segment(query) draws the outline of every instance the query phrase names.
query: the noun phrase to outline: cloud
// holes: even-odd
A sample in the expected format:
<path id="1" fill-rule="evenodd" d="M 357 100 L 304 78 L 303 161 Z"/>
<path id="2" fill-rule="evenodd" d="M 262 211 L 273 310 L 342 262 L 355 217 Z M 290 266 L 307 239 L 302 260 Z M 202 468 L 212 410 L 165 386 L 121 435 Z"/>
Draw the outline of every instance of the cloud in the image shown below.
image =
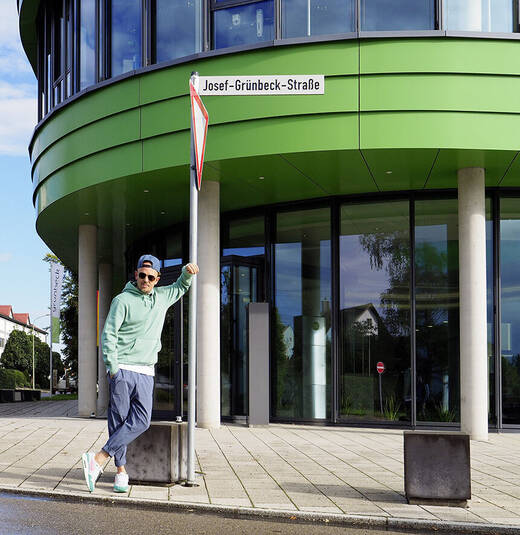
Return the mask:
<path id="1" fill-rule="evenodd" d="M 37 87 L 35 77 L 22 48 L 19 34 L 16 1 L 12 0 L 0 0 L 0 144 L 0 155 L 27 156 L 27 147 L 35 125 L 37 121 Z"/>
<path id="2" fill-rule="evenodd" d="M 17 156 L 18 155 L 27 155 L 27 147 L 35 125 L 37 120 L 37 103 L 32 86 L 27 84 L 16 84 L 0 81 L 0 116 L 2 119 L 0 122 L 0 154 Z"/>
<path id="3" fill-rule="evenodd" d="M 0 263 L 9 262 L 12 258 L 12 253 L 0 253 Z"/>
<path id="4" fill-rule="evenodd" d="M 18 16 L 15 0 L 2 0 L 0 3 L 0 78 L 8 77 L 13 78 L 22 75 L 32 75 L 32 70 L 30 65 L 24 54 L 19 35 Z"/>

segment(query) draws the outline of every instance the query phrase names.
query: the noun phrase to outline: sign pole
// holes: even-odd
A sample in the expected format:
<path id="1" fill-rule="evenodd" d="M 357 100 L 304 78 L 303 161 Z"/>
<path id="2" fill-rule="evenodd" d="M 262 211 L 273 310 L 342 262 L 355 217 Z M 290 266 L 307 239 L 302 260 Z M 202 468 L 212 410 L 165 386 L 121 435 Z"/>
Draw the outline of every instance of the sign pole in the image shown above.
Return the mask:
<path id="1" fill-rule="evenodd" d="M 379 377 L 379 389 L 380 409 L 382 415 L 383 413 L 382 392 L 382 375 L 385 371 L 385 367 L 383 362 L 379 361 L 376 365 L 376 369 L 378 373 Z"/>
<path id="2" fill-rule="evenodd" d="M 53 376 L 52 369 L 53 365 L 52 358 L 52 346 L 53 342 L 52 337 L 52 302 L 53 294 L 52 296 L 53 282 L 53 262 L 51 262 L 50 267 L 50 304 L 51 308 L 50 313 L 50 330 L 49 328 L 50 334 L 49 338 L 50 356 L 50 371 L 49 375 L 50 387 L 50 395 L 52 398 L 53 392 Z"/>
<path id="3" fill-rule="evenodd" d="M 194 440 L 195 422 L 195 406 L 196 398 L 195 394 L 197 357 L 196 352 L 197 282 L 196 275 L 192 281 L 190 292 L 188 331 L 189 329 L 188 350 L 188 441 L 187 474 L 186 486 L 196 486 L 195 479 L 195 444 Z M 189 249 L 189 262 L 197 264 L 198 213 L 198 192 L 193 125 L 193 121 L 190 121 L 190 222 Z M 196 90 L 198 85 L 198 73 L 193 73 L 190 80 Z"/>

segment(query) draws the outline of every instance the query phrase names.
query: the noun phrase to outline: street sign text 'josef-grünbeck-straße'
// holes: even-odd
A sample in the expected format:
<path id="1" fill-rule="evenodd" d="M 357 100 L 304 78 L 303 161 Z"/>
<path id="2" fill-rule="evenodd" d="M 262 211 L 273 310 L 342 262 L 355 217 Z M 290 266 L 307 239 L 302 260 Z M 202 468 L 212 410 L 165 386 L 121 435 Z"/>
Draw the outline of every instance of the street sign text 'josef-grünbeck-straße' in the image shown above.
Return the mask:
<path id="1" fill-rule="evenodd" d="M 251 76 L 201 76 L 199 79 L 199 95 L 233 95 L 237 96 L 256 95 L 307 95 L 324 94 L 324 75 L 255 75 Z"/>

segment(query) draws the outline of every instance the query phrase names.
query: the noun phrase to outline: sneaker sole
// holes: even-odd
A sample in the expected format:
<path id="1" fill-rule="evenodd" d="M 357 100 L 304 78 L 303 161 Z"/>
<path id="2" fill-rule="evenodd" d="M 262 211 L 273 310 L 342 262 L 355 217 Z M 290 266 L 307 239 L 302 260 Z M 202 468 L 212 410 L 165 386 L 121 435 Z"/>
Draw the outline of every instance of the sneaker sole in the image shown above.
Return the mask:
<path id="1" fill-rule="evenodd" d="M 114 492 L 121 493 L 127 493 L 129 489 L 127 488 L 129 487 L 124 488 L 122 487 L 118 487 L 114 486 Z"/>
<path id="2" fill-rule="evenodd" d="M 88 464 L 88 455 L 84 453 L 83 455 L 82 453 L 82 461 L 84 473 L 84 476 L 85 480 L 88 490 L 92 493 L 94 489 L 92 484 L 92 487 L 91 484 L 91 478 L 89 473 Z"/>

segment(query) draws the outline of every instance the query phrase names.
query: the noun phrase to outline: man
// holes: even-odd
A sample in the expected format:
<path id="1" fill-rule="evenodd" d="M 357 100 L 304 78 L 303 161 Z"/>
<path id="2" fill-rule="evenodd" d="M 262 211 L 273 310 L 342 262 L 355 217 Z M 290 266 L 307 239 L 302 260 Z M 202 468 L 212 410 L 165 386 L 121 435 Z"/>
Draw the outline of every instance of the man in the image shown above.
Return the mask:
<path id="1" fill-rule="evenodd" d="M 114 492 L 128 492 L 128 475 L 125 469 L 127 445 L 145 431 L 150 425 L 153 398 L 154 368 L 161 345 L 161 334 L 167 309 L 177 301 L 190 288 L 192 277 L 199 272 L 198 266 L 190 263 L 183 267 L 181 276 L 172 285 L 155 288 L 160 278 L 160 261 L 153 255 L 143 255 L 139 259 L 135 273 L 135 282 L 128 282 L 123 291 L 113 299 L 102 334 L 102 348 L 104 361 L 109 375 L 110 396 L 108 414 L 109 439 L 100 451 L 84 453 L 82 459 L 85 478 L 89 491 L 93 492 L 97 480 L 103 471 L 102 467 L 109 458 L 113 456 L 117 471 L 114 484 Z"/>

